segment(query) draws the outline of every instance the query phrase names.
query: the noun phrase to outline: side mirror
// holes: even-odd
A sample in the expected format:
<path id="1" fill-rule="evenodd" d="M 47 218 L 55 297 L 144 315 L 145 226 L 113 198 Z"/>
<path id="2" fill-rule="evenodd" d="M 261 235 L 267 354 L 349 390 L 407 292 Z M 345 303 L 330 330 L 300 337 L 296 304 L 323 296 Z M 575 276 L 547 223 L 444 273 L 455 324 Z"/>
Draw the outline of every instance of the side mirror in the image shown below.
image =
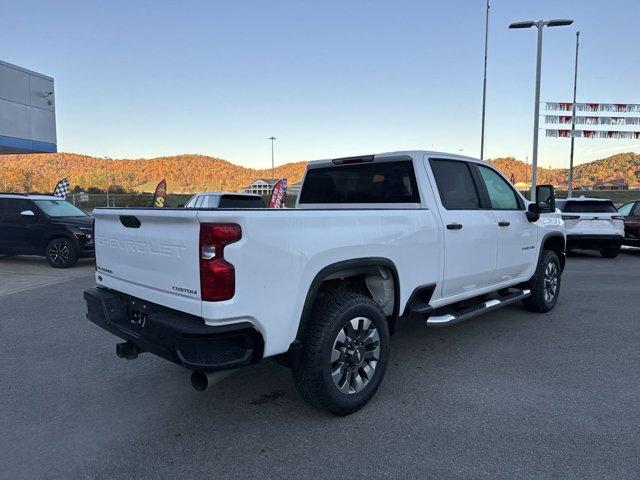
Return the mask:
<path id="1" fill-rule="evenodd" d="M 537 185 L 535 193 L 536 204 L 538 208 L 538 213 L 551 213 L 555 212 L 556 208 L 555 201 L 555 188 L 551 185 Z"/>
<path id="2" fill-rule="evenodd" d="M 185 208 L 185 205 L 183 204 L 179 204 L 178 203 L 177 208 Z"/>
<path id="3" fill-rule="evenodd" d="M 539 206 L 535 203 L 532 203 L 528 205 L 528 209 L 526 213 L 527 218 L 529 222 L 536 222 L 540 217 L 540 210 Z"/>
<path id="4" fill-rule="evenodd" d="M 35 213 L 31 210 L 23 210 L 25 211 L 21 211 L 20 214 L 22 216 L 26 216 L 31 217 L 35 216 Z"/>

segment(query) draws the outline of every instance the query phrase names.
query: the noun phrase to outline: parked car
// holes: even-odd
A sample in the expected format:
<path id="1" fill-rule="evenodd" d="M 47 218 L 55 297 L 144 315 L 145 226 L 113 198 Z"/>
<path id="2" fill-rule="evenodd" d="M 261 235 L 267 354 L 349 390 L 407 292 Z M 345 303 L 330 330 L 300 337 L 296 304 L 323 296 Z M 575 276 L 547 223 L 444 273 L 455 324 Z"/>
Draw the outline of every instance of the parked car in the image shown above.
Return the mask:
<path id="1" fill-rule="evenodd" d="M 260 195 L 239 193 L 209 192 L 205 192 L 197 194 L 190 198 L 184 208 L 266 208 L 265 200 Z"/>
<path id="2" fill-rule="evenodd" d="M 130 360 L 146 350 L 192 370 L 192 385 L 201 390 L 211 384 L 212 372 L 244 366 L 272 356 L 291 367 L 298 392 L 313 406 L 344 416 L 363 407 L 379 388 L 390 357 L 390 334 L 399 320 L 420 315 L 429 327 L 444 327 L 519 301 L 529 310 L 548 313 L 558 300 L 565 257 L 565 234 L 561 215 L 556 212 L 552 186 L 537 186 L 537 203 L 528 202 L 492 165 L 471 158 L 441 153 L 411 151 L 309 162 L 295 210 L 96 209 L 97 287 L 85 291 L 89 320 L 126 341 L 116 347 L 117 355 Z"/>
<path id="3" fill-rule="evenodd" d="M 625 237 L 623 244 L 629 246 L 640 247 L 640 199 L 623 205 L 618 209 L 618 213 L 622 216 L 624 221 Z"/>
<path id="4" fill-rule="evenodd" d="M 0 194 L 0 253 L 9 254 L 42 255 L 53 268 L 67 268 L 73 266 L 79 258 L 92 257 L 94 253 L 93 218 L 70 203 L 58 197 L 41 195 Z"/>
<path id="5" fill-rule="evenodd" d="M 611 200 L 594 198 L 587 198 L 583 196 L 578 198 L 558 199 L 556 205 L 561 210 L 566 229 L 567 241 L 567 251 L 574 249 L 594 250 L 599 251 L 604 258 L 615 258 L 618 254 L 624 238 L 624 224 L 623 217 L 619 214 Z"/>

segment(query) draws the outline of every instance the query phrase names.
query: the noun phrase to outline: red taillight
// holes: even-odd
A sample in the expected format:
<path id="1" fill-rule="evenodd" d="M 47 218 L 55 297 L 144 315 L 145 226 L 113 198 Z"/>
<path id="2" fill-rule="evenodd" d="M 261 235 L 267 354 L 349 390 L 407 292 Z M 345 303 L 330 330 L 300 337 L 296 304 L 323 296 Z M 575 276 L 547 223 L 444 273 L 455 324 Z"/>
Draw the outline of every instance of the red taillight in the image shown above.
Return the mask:
<path id="1" fill-rule="evenodd" d="M 200 251 L 200 265 L 201 297 L 203 301 L 220 301 L 232 298 L 235 292 L 235 273 L 234 266 L 224 259 L 224 247 L 241 239 L 242 235 L 240 226 L 236 224 L 200 224 Z"/>

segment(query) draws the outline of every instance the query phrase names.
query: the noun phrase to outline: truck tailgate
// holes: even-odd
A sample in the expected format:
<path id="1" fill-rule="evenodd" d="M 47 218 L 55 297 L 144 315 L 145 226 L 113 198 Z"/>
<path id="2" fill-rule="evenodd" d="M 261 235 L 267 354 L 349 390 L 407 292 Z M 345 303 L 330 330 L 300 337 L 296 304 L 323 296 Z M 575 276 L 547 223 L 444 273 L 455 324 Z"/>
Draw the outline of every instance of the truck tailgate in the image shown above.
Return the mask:
<path id="1" fill-rule="evenodd" d="M 199 224 L 196 210 L 147 209 L 94 209 L 97 284 L 154 302 L 166 304 L 171 297 L 171 305 L 186 312 L 199 315 L 201 311 L 199 262 L 198 258 L 199 240 Z"/>

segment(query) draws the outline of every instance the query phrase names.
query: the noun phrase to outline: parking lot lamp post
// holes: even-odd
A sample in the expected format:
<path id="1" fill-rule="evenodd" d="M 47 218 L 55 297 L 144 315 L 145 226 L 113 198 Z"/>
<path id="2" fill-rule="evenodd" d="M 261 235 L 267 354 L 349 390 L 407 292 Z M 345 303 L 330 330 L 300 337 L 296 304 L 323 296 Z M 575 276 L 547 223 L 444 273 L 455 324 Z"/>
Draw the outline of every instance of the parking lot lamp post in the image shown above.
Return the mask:
<path id="1" fill-rule="evenodd" d="M 574 150 L 575 137 L 574 136 L 575 127 L 576 105 L 577 81 L 578 64 L 579 42 L 579 37 L 580 33 L 579 30 L 576 34 L 575 61 L 573 94 L 572 115 L 572 123 L 570 145 L 570 161 L 568 177 L 568 193 L 567 198 L 571 198 L 573 189 L 573 172 Z"/>
<path id="2" fill-rule="evenodd" d="M 534 26 L 538 28 L 537 37 L 537 50 L 536 73 L 535 98 L 534 113 L 533 141 L 532 164 L 531 191 L 530 195 L 531 201 L 535 202 L 535 189 L 537 181 L 538 140 L 539 119 L 540 97 L 541 64 L 542 54 L 542 40 L 543 28 L 546 26 L 551 27 L 571 25 L 574 20 L 564 19 L 557 19 L 548 21 L 540 20 L 536 22 L 532 21 L 516 22 L 509 25 L 509 29 L 515 29 L 530 28 Z"/>
<path id="3" fill-rule="evenodd" d="M 271 140 L 271 154 L 272 172 L 272 176 L 271 178 L 275 180 L 274 165 L 274 142 L 276 138 L 277 137 L 272 136 L 268 139 Z"/>

